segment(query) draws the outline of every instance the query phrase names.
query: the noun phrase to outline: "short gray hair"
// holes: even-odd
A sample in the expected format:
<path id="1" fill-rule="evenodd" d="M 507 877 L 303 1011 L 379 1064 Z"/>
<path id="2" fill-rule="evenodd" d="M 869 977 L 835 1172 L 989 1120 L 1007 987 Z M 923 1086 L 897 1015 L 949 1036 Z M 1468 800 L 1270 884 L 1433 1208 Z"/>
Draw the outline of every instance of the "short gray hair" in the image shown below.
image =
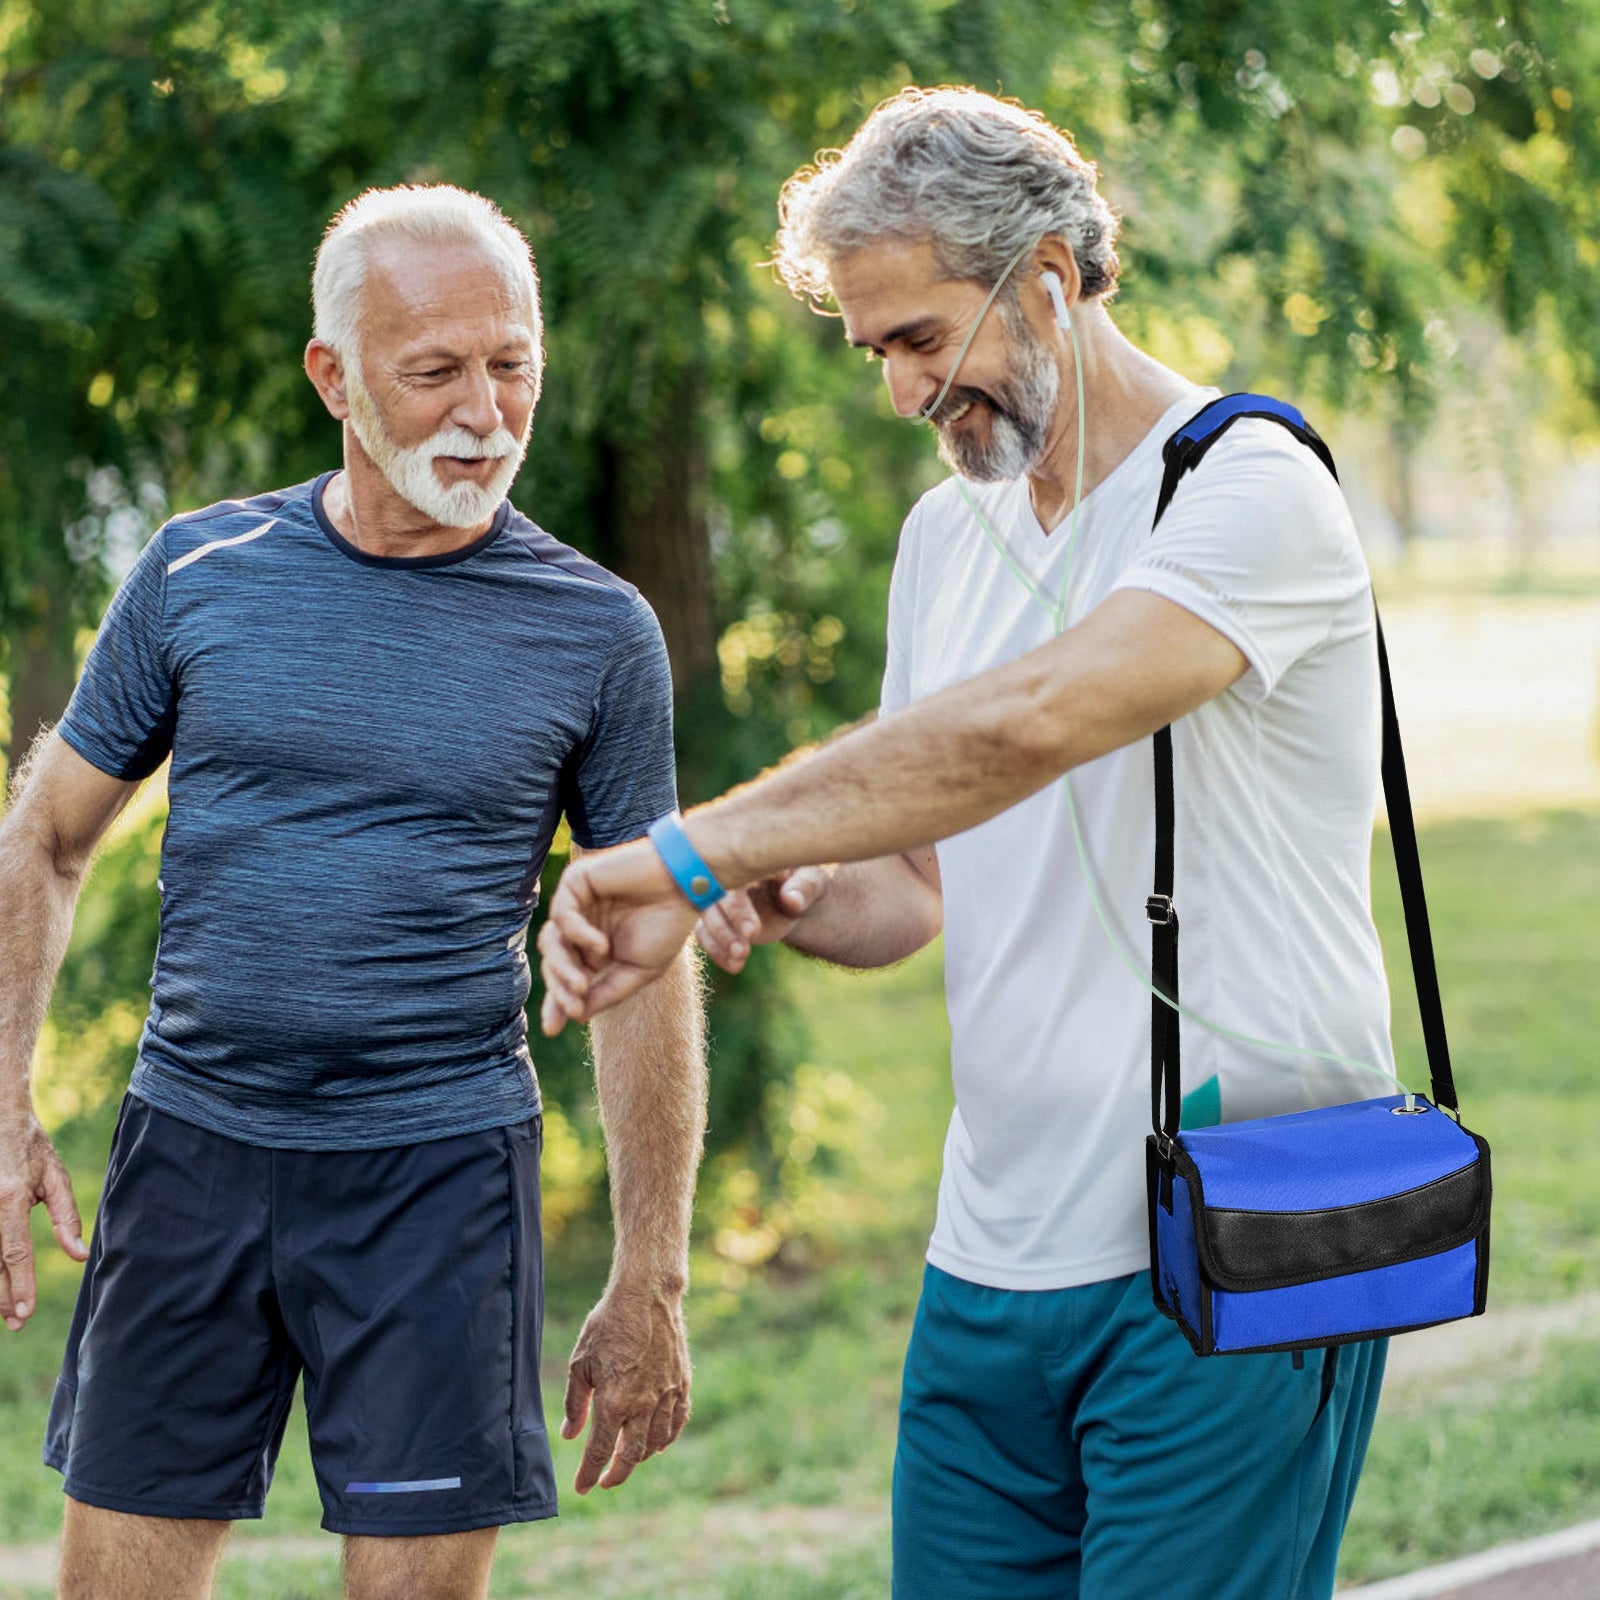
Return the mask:
<path id="1" fill-rule="evenodd" d="M 829 295 L 833 263 L 861 248 L 890 240 L 931 243 L 940 268 L 951 276 L 993 285 L 1016 257 L 1045 235 L 1063 235 L 1074 253 L 1086 299 L 1114 294 L 1120 264 L 1115 251 L 1118 220 L 1096 188 L 1097 168 L 1080 156 L 1070 139 L 1037 113 L 970 88 L 907 88 L 878 105 L 844 150 L 826 150 L 784 184 L 775 265 L 792 293 L 819 303 Z"/>
<path id="2" fill-rule="evenodd" d="M 314 336 L 347 361 L 359 350 L 363 287 L 373 244 L 397 238 L 419 245 L 469 245 L 482 251 L 499 269 L 512 289 L 527 294 L 538 361 L 542 364 L 542 329 L 537 272 L 528 240 L 494 203 L 483 196 L 448 185 L 406 185 L 384 189 L 369 189 L 347 203 L 331 220 L 317 252 L 312 281 Z"/>

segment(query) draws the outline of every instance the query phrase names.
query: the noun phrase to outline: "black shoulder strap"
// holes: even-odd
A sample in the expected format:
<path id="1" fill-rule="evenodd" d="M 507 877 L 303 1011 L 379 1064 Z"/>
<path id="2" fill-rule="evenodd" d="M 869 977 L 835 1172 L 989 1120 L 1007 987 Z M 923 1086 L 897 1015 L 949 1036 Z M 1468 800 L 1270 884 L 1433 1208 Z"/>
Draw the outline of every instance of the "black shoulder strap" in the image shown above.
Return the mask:
<path id="1" fill-rule="evenodd" d="M 1382 700 L 1382 776 L 1435 1104 L 1454 1112 L 1458 1110 L 1438 985 L 1414 823 L 1382 626 L 1376 621 Z M 1178 1131 L 1181 1114 L 1179 1017 L 1173 1008 L 1178 998 L 1178 916 L 1173 902 L 1175 808 L 1171 728 L 1167 725 L 1154 735 L 1156 838 L 1153 892 L 1146 904 L 1152 928 L 1152 982 L 1158 994 L 1152 998 L 1152 1123 L 1168 1142 Z M 1337 481 L 1337 472 L 1329 449 L 1296 408 L 1266 396 L 1236 393 L 1209 403 L 1174 433 L 1164 447 L 1165 470 L 1152 528 L 1162 519 L 1184 474 L 1197 466 L 1214 443 L 1240 417 L 1262 417 L 1283 426 L 1317 455 Z"/>

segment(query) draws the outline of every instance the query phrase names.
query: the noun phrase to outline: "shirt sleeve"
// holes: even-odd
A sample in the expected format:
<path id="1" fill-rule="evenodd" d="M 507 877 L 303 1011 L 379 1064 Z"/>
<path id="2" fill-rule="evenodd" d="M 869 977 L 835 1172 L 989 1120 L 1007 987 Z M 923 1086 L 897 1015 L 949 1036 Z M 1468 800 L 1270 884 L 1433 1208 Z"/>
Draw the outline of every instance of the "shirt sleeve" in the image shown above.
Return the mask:
<path id="1" fill-rule="evenodd" d="M 74 693 L 57 729 L 66 743 L 98 769 L 117 779 L 137 781 L 154 772 L 171 752 L 179 695 L 164 637 L 164 609 L 167 573 L 166 543 L 163 529 L 149 542 L 110 603 Z"/>
<path id="2" fill-rule="evenodd" d="M 1290 666 L 1329 640 L 1343 605 L 1369 587 L 1369 576 L 1350 514 L 1337 483 L 1312 453 L 1270 422 L 1252 419 L 1238 423 L 1180 485 L 1164 517 L 1113 587 L 1142 589 L 1164 596 L 1200 617 L 1236 645 L 1249 665 L 1234 691 L 1250 703 L 1268 699 Z"/>
<path id="3" fill-rule="evenodd" d="M 603 848 L 640 837 L 654 820 L 676 808 L 671 672 L 665 645 L 656 615 L 642 596 L 634 594 L 628 614 L 620 621 L 609 657 L 600 677 L 591 727 L 568 774 L 562 801 L 575 839 L 584 848 Z"/>

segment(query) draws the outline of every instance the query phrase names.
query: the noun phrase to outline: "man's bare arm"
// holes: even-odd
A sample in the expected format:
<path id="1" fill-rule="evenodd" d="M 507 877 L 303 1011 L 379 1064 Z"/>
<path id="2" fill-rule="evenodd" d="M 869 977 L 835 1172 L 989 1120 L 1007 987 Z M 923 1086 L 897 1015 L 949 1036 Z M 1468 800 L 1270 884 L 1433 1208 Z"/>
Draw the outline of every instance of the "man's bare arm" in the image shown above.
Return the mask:
<path id="1" fill-rule="evenodd" d="M 690 1401 L 690 1369 L 681 1305 L 688 1278 L 688 1246 L 695 1180 L 702 1147 L 706 1098 L 703 1015 L 698 956 L 684 949 L 660 980 L 593 1022 L 592 1046 L 609 1169 L 615 1240 L 610 1278 L 603 1297 L 586 1322 L 569 1365 L 563 1438 L 577 1438 L 593 1405 L 589 1439 L 574 1484 L 578 1492 L 621 1484 L 640 1461 L 670 1445 L 686 1423 Z"/>
<path id="2" fill-rule="evenodd" d="M 980 824 L 1082 764 L 1154 733 L 1230 687 L 1248 666 L 1237 647 L 1207 623 L 1171 601 L 1144 591 L 1117 591 L 1065 634 L 1019 658 L 929 697 L 694 811 L 688 832 L 723 883 L 752 883 L 785 866 L 810 859 L 859 860 L 918 848 Z"/>
<path id="3" fill-rule="evenodd" d="M 34 1113 L 30 1075 L 31 1061 L 55 977 L 67 947 L 74 909 L 96 845 L 138 787 L 101 773 L 53 733 L 42 739 L 13 788 L 14 800 L 0 824 L 0 1319 L 14 1332 L 24 1325 L 37 1303 L 29 1215 L 34 1204 L 46 1205 L 61 1249 L 76 1260 L 87 1258 L 68 1173 Z"/>
<path id="4" fill-rule="evenodd" d="M 810 867 L 777 876 L 750 890 L 733 890 L 704 914 L 695 929 L 698 942 L 710 957 L 730 973 L 741 971 L 753 944 L 783 942 L 801 952 L 841 966 L 862 969 L 894 965 L 927 945 L 942 929 L 942 896 L 936 852 L 928 848 L 835 867 Z"/>
<path id="5" fill-rule="evenodd" d="M 969 679 L 854 732 L 690 813 L 688 837 L 724 884 L 754 884 L 790 867 L 821 860 L 864 860 L 917 849 L 984 822 L 1083 763 L 1146 737 L 1229 688 L 1246 670 L 1247 660 L 1230 640 L 1185 608 L 1146 591 L 1117 591 L 1061 636 L 1016 660 Z M 555 1033 L 566 1019 L 587 1020 L 661 971 L 695 922 L 650 845 L 638 843 L 592 856 L 564 875 L 540 941 L 546 976 L 545 1030 Z"/>

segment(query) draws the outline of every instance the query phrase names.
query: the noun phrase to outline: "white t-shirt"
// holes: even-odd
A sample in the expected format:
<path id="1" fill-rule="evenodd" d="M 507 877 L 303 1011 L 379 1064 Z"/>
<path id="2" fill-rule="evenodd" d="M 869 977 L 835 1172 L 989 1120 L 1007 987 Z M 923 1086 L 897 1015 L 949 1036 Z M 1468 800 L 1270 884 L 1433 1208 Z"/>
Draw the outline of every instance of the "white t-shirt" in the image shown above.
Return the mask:
<path id="1" fill-rule="evenodd" d="M 1386 977 L 1369 909 L 1369 851 L 1377 788 L 1381 720 L 1369 574 L 1342 494 L 1324 466 L 1277 424 L 1249 418 L 1236 423 L 1183 482 L 1153 535 L 1164 440 L 1209 398 L 1199 389 L 1172 409 L 1080 507 L 1067 613 L 1069 626 L 1118 588 L 1146 589 L 1185 607 L 1232 640 L 1250 664 L 1241 680 L 1174 726 L 1177 807 L 1175 901 L 1181 923 L 1180 976 L 1184 1007 L 1234 1032 L 1391 1068 Z M 929 1261 L 959 1278 L 1001 1288 L 1047 1289 L 1098 1281 L 1148 1267 L 1143 1140 L 1150 1129 L 1150 994 L 1113 948 L 1088 896 L 1060 781 L 982 825 L 939 844 L 955 1099 Z M 904 526 L 892 584 L 883 710 L 890 711 L 1047 643 L 1054 624 L 985 537 L 954 479 L 919 501 Z M 1148 976 L 1154 838 L 1152 745 L 1144 739 L 1074 771 L 1070 783 L 1102 908 L 1139 974 Z M 1183 1091 L 1219 1095 L 1223 1121 L 1384 1094 L 1383 1079 L 1338 1063 L 1233 1044 L 1188 1021 L 1182 1028 Z M 1069 523 L 1043 534 L 1021 481 L 964 487 L 1017 561 L 1049 595 L 1061 593 Z"/>

